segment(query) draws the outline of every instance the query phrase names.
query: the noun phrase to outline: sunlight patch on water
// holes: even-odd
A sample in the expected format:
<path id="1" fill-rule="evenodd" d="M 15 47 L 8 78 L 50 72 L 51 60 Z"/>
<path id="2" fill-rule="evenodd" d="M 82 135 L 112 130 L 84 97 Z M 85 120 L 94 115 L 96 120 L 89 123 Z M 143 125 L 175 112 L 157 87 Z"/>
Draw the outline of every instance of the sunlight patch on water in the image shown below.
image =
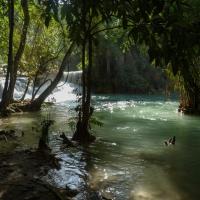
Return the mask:
<path id="1" fill-rule="evenodd" d="M 130 129 L 130 127 L 128 126 L 124 126 L 126 127 L 118 127 L 115 129 L 119 130 L 123 130 Z"/>
<path id="2" fill-rule="evenodd" d="M 122 169 L 122 170 L 106 168 L 100 168 L 96 166 L 91 172 L 90 170 L 90 175 L 89 184 L 91 188 L 97 189 L 101 191 L 105 196 L 110 198 L 113 199 L 116 194 L 119 195 L 122 193 L 121 188 L 117 187 L 118 188 L 114 187 L 120 182 L 124 180 L 122 179 L 125 178 L 129 176 L 129 173 L 127 169 Z"/>
<path id="3" fill-rule="evenodd" d="M 179 200 L 183 199 L 179 192 L 173 183 L 168 179 L 168 175 L 159 167 L 154 165 L 150 165 L 145 171 L 145 177 L 136 184 L 130 194 L 130 199 L 137 200 Z"/>
<path id="4" fill-rule="evenodd" d="M 102 101 L 98 102 L 95 106 L 95 108 L 97 112 L 108 111 L 112 114 L 113 113 L 120 113 L 120 115 L 124 115 L 128 116 L 130 115 L 134 118 L 138 118 L 150 120 L 155 121 L 155 120 L 166 121 L 171 119 L 171 117 L 175 117 L 175 115 L 171 115 L 172 112 L 177 114 L 177 111 L 178 103 L 174 101 L 175 102 L 161 101 L 148 101 L 142 100 L 144 101 L 139 100 L 117 101 L 109 101 L 109 99 L 105 97 L 106 98 Z M 176 109 L 173 108 L 175 107 Z"/>
<path id="5" fill-rule="evenodd" d="M 77 149 L 69 149 L 65 146 L 62 145 L 62 141 L 58 140 L 57 139 L 55 132 L 50 141 L 50 145 L 52 149 L 52 154 L 53 152 L 56 156 L 56 157 L 60 159 L 60 169 L 51 169 L 48 173 L 43 179 L 47 181 L 58 188 L 66 188 L 66 186 L 73 190 L 77 190 L 80 191 L 84 190 L 87 173 L 85 169 L 87 163 L 84 161 L 85 157 L 82 151 L 81 151 Z"/>

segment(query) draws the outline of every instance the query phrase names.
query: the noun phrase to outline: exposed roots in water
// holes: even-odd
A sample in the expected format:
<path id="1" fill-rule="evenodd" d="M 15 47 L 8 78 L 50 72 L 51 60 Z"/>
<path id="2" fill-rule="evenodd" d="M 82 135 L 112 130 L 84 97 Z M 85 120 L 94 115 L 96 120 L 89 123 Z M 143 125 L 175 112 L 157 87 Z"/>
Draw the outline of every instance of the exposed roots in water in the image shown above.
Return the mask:
<path id="1" fill-rule="evenodd" d="M 6 109 L 6 110 L 0 112 L 0 117 L 7 117 L 11 114 L 14 113 L 31 112 L 39 111 L 41 109 L 41 105 L 38 105 L 40 106 L 34 105 L 31 104 L 33 103 L 29 100 L 26 100 L 22 101 L 15 101 L 9 105 Z M 49 102 L 43 102 L 43 104 L 42 105 L 49 106 L 53 105 L 55 103 Z"/>
<path id="2" fill-rule="evenodd" d="M 86 145 L 86 146 L 92 143 L 96 140 L 96 137 L 90 133 L 87 127 L 88 126 L 85 126 L 82 122 L 78 121 L 76 126 L 76 130 L 72 138 L 72 140 L 77 142 L 82 145 Z"/>

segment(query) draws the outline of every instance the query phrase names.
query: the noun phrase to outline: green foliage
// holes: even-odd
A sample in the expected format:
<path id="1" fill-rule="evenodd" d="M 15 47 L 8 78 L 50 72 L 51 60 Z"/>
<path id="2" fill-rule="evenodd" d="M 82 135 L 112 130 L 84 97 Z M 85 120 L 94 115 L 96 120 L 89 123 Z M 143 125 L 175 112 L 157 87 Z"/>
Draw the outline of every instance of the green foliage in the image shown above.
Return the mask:
<path id="1" fill-rule="evenodd" d="M 77 117 L 73 117 L 69 118 L 67 123 L 69 126 L 72 132 L 75 132 L 76 129 Z"/>
<path id="2" fill-rule="evenodd" d="M 92 125 L 93 125 L 101 127 L 103 126 L 103 122 L 102 122 L 96 117 L 92 116 L 89 121 L 89 126 L 91 129 Z M 67 123 L 72 131 L 73 132 L 75 132 L 76 128 L 76 126 L 78 118 L 76 117 L 73 117 L 69 118 Z"/>
<path id="3" fill-rule="evenodd" d="M 2 63 L 2 64 L 7 62 L 7 54 L 8 42 L 7 37 L 8 39 L 8 26 L 7 9 L 8 9 L 7 6 L 7 2 L 3 0 L 1 0 L 0 3 L 0 50 L 1 48 L 0 57 L 0 63 Z"/>
<path id="4" fill-rule="evenodd" d="M 91 125 L 95 125 L 101 127 L 103 126 L 103 122 L 102 122 L 96 117 L 92 116 L 89 121 L 89 122 Z"/>
<path id="5" fill-rule="evenodd" d="M 191 6 L 187 4 L 185 0 L 163 1 L 145 1 L 140 0 L 136 1 L 127 1 L 128 5 L 127 8 L 126 18 L 130 19 L 128 24 L 129 26 L 129 35 L 133 38 L 136 43 L 145 43 L 149 47 L 149 51 L 150 61 L 154 61 L 156 66 L 161 66 L 171 64 L 174 75 L 186 65 L 188 67 L 192 59 L 199 54 L 199 37 L 200 39 L 199 30 L 199 19 L 191 15 Z M 124 15 L 117 15 L 123 20 L 124 20 Z"/>
<path id="6" fill-rule="evenodd" d="M 63 35 L 65 35 L 67 31 L 63 31 L 62 25 L 57 23 L 53 18 L 47 27 L 49 28 L 45 27 L 43 19 L 40 18 L 42 11 L 33 5 L 30 8 L 31 21 L 29 30 L 28 35 L 28 39 L 23 57 L 20 67 L 22 73 L 27 75 L 34 80 L 35 75 L 41 75 L 45 74 L 50 73 L 57 70 L 57 67 L 60 63 L 62 59 L 64 52 L 67 48 L 66 39 Z"/>

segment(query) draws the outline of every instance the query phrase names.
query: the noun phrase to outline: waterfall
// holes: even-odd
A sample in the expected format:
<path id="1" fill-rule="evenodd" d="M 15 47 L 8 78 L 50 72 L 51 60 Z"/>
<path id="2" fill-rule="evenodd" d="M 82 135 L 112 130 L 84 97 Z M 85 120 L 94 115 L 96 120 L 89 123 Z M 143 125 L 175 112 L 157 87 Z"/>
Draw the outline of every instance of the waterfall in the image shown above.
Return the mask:
<path id="1" fill-rule="evenodd" d="M 82 71 L 71 71 L 69 72 L 64 72 L 63 79 L 70 83 L 77 84 L 77 85 L 81 85 L 82 79 Z"/>
<path id="2" fill-rule="evenodd" d="M 82 71 L 71 71 L 67 72 L 64 72 L 63 75 L 62 81 L 60 82 L 53 92 L 47 99 L 47 101 L 54 101 L 58 103 L 62 102 L 71 101 L 75 101 L 77 98 L 77 94 L 81 93 L 81 85 Z"/>
<path id="3" fill-rule="evenodd" d="M 0 100 L 2 96 L 3 89 L 4 85 L 3 87 L 5 81 L 5 77 L 4 79 L 1 75 L 0 78 Z"/>
<path id="4" fill-rule="evenodd" d="M 14 98 L 17 100 L 21 98 L 23 94 L 26 87 L 28 81 L 27 77 L 18 77 L 16 81 L 16 83 L 14 91 Z M 5 82 L 5 76 L 0 76 L 0 100 L 2 97 L 2 95 Z M 30 99 L 31 97 L 31 88 L 28 88 L 27 95 L 26 94 L 26 99 Z"/>
<path id="5" fill-rule="evenodd" d="M 77 96 L 76 94 L 81 92 L 81 81 L 82 71 L 73 71 L 69 72 L 64 72 L 63 79 L 49 96 L 46 100 L 47 102 L 51 101 L 59 103 L 60 102 L 71 101 L 75 101 Z M 20 99 L 22 96 L 25 90 L 28 81 L 27 77 L 18 77 L 16 83 L 14 93 L 14 99 Z M 1 100 L 4 85 L 5 81 L 5 76 L 0 76 L 0 98 Z M 32 85 L 29 86 L 25 99 L 31 99 L 32 93 Z M 49 86 L 49 82 L 45 84 L 44 84 L 39 91 L 38 95 L 42 92 Z"/>

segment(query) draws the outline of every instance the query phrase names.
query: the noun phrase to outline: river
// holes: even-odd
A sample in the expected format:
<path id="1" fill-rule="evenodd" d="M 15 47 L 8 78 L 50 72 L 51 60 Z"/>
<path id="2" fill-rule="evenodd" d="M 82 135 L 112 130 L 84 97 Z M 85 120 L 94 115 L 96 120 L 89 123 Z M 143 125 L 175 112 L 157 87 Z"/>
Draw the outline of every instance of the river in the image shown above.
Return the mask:
<path id="1" fill-rule="evenodd" d="M 178 102 L 176 98 L 167 101 L 163 96 L 147 95 L 97 95 L 93 97 L 93 103 L 95 106 L 95 115 L 104 124 L 103 127 L 93 127 L 93 131 L 97 138 L 96 142 L 87 149 L 89 153 L 80 170 L 89 177 L 88 181 L 91 187 L 100 191 L 106 197 L 119 200 L 133 199 L 134 200 L 198 200 L 200 197 L 200 161 L 199 157 L 200 153 L 200 127 L 199 125 L 200 117 L 183 115 L 177 112 Z M 70 136 L 70 129 L 67 123 L 67 119 L 74 115 L 73 111 L 75 95 L 64 101 L 60 101 L 50 108 L 43 108 L 42 112 L 33 113 L 15 114 L 8 118 L 0 121 L 2 127 L 7 127 L 24 130 L 25 134 L 24 138 L 16 142 L 0 143 L 0 151 L 10 151 L 17 148 L 21 148 L 36 147 L 40 132 L 36 131 L 40 121 L 48 115 L 56 121 L 51 131 L 51 138 L 65 130 Z M 176 145 L 165 146 L 163 142 L 171 136 L 176 136 Z M 74 184 L 78 180 L 81 185 L 83 183 L 79 176 L 73 180 Z M 65 151 L 59 150 L 60 157 L 65 158 Z M 51 146 L 55 143 L 52 138 Z M 72 166 L 68 169 L 74 170 Z M 62 176 L 66 174 L 61 172 Z M 55 146 L 53 151 L 56 152 Z M 69 181 L 69 177 L 65 177 Z"/>

